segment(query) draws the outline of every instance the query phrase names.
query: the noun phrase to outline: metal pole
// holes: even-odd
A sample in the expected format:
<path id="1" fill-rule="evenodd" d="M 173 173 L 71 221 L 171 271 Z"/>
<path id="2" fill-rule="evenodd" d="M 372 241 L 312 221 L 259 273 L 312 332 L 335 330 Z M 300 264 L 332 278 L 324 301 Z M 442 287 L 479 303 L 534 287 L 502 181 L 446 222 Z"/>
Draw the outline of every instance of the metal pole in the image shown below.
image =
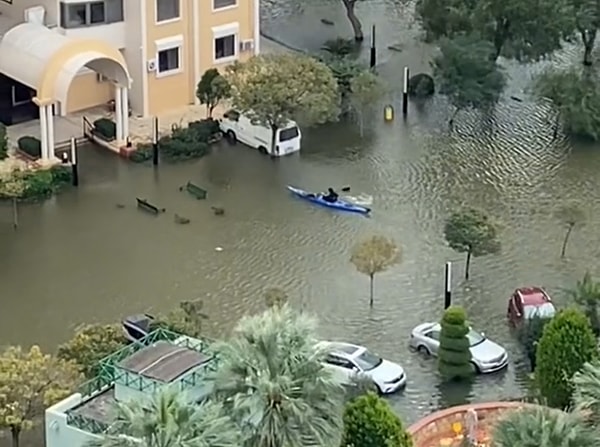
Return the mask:
<path id="1" fill-rule="evenodd" d="M 376 64 L 376 27 L 374 24 L 372 27 L 372 37 L 370 53 L 370 67 L 371 69 L 375 68 Z"/>
<path id="2" fill-rule="evenodd" d="M 72 137 L 70 142 L 71 156 L 72 178 L 72 183 L 76 188 L 79 184 L 79 180 L 77 160 L 77 147 L 76 138 Z"/>
<path id="3" fill-rule="evenodd" d="M 159 130 L 158 117 L 153 117 L 152 133 L 153 155 L 153 165 L 158 167 L 159 159 L 158 143 L 159 137 Z"/>
<path id="4" fill-rule="evenodd" d="M 402 112 L 404 117 L 406 117 L 408 113 L 408 101 L 409 79 L 409 69 L 408 67 L 404 67 L 403 91 L 402 104 Z"/>
<path id="5" fill-rule="evenodd" d="M 444 309 L 448 309 L 451 305 L 451 262 L 447 262 L 445 266 L 445 281 L 444 304 Z"/>
<path id="6" fill-rule="evenodd" d="M 16 231 L 18 227 L 18 207 L 17 198 L 15 197 L 13 197 L 13 226 Z"/>

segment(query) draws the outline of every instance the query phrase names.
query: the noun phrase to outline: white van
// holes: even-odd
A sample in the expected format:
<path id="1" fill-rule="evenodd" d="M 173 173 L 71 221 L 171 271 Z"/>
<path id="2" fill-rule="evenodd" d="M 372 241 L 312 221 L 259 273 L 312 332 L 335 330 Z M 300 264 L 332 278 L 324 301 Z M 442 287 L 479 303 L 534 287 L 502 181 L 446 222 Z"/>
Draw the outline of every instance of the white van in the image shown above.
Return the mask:
<path id="1" fill-rule="evenodd" d="M 301 132 L 297 125 L 294 121 L 289 121 L 285 127 L 277 130 L 275 149 L 271 150 L 272 133 L 270 129 L 265 126 L 258 124 L 253 124 L 249 118 L 234 110 L 230 110 L 225 113 L 220 121 L 220 127 L 222 132 L 230 141 L 234 143 L 238 141 L 258 150 L 262 153 L 274 156 L 283 156 L 299 151 L 301 146 Z"/>

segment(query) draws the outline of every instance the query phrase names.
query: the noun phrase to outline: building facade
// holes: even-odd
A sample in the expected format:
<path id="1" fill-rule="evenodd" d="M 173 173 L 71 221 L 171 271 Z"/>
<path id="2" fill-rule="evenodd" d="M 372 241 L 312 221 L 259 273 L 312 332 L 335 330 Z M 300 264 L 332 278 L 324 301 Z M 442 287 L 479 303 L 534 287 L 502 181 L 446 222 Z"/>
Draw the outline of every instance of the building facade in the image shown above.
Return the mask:
<path id="1" fill-rule="evenodd" d="M 154 394 L 166 387 L 180 391 L 192 402 L 204 399 L 210 393 L 210 388 L 206 383 L 206 377 L 217 368 L 218 360 L 211 348 L 211 344 L 204 341 L 158 329 L 140 340 L 114 353 L 100 362 L 98 377 L 82 385 L 76 393 L 46 409 L 45 414 L 45 447 L 86 447 L 104 433 L 114 420 L 116 403 L 135 400 L 143 404 Z"/>
<path id="2" fill-rule="evenodd" d="M 118 140 L 123 141 L 128 137 L 127 118 L 130 110 L 137 115 L 148 117 L 196 103 L 195 90 L 200 77 L 209 68 L 224 68 L 234 61 L 246 59 L 260 51 L 259 0 L 0 0 L 0 121 L 9 124 L 39 117 L 45 158 L 53 155 L 52 119 L 56 115 L 64 115 L 102 105 L 114 108 Z"/>

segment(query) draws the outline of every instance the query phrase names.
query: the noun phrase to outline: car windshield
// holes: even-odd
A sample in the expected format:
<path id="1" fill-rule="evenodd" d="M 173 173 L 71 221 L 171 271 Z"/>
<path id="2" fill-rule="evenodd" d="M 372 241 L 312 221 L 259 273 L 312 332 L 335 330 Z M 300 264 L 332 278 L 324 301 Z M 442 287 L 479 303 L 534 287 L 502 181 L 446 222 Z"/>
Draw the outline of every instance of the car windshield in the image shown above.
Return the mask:
<path id="1" fill-rule="evenodd" d="M 478 345 L 484 342 L 485 338 L 482 334 L 477 332 L 473 330 L 470 330 L 469 334 L 467 336 L 469 340 L 471 348 L 472 347 Z"/>
<path id="2" fill-rule="evenodd" d="M 295 138 L 299 136 L 299 131 L 297 127 L 290 127 L 292 128 L 282 129 L 279 132 L 279 141 L 282 142 L 288 141 Z"/>
<path id="3" fill-rule="evenodd" d="M 550 303 L 545 303 L 540 306 L 528 305 L 524 306 L 524 317 L 527 319 L 531 319 L 536 316 L 542 318 L 552 318 L 555 314 L 555 310 L 554 306 Z"/>
<path id="4" fill-rule="evenodd" d="M 373 369 L 380 365 L 384 361 L 380 357 L 373 354 L 367 351 L 365 351 L 354 359 L 357 365 L 364 371 L 368 371 Z"/>

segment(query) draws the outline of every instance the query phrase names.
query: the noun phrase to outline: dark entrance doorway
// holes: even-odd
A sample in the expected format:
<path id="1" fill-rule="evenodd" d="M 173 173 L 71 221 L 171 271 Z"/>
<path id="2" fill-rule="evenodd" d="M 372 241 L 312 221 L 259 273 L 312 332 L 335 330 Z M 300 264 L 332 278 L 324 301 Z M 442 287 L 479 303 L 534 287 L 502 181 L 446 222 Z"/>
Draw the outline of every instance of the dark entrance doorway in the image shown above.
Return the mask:
<path id="1" fill-rule="evenodd" d="M 11 125 L 39 118 L 39 111 L 37 106 L 32 102 L 32 98 L 36 96 L 36 91 L 22 84 L 15 80 L 4 75 L 0 74 L 0 122 L 6 125 Z"/>

